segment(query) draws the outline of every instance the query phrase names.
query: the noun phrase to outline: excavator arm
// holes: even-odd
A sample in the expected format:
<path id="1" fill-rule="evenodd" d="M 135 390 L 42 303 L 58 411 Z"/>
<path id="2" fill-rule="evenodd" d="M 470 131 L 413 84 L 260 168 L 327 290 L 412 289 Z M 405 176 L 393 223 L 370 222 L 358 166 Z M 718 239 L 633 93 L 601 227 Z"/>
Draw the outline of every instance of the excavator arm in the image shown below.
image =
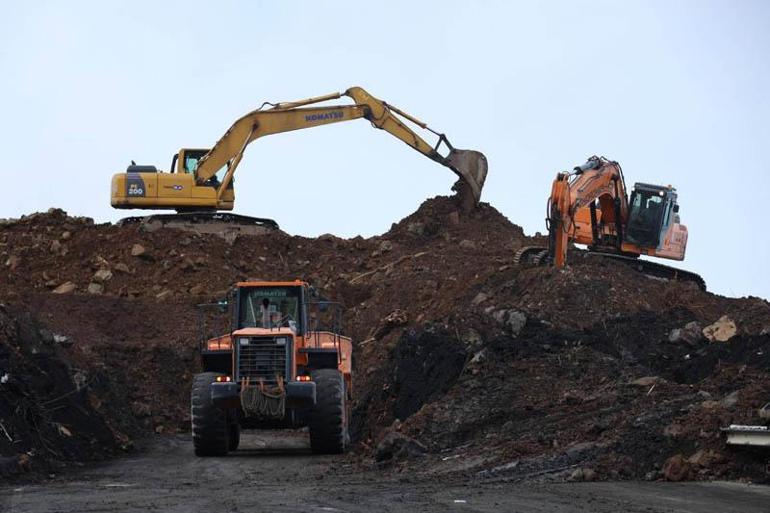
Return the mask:
<path id="1" fill-rule="evenodd" d="M 549 249 L 555 265 L 560 268 L 565 265 L 568 242 L 572 239 L 578 239 L 576 233 L 576 216 L 581 209 L 589 207 L 591 232 L 589 240 L 576 240 L 582 243 L 596 243 L 601 236 L 598 227 L 596 200 L 598 200 L 602 223 L 615 231 L 618 249 L 623 239 L 623 227 L 628 214 L 628 200 L 621 168 L 616 162 L 594 156 L 583 165 L 575 167 L 572 173 L 559 173 L 553 183 L 548 209 Z"/>
<path id="2" fill-rule="evenodd" d="M 487 164 L 485 156 L 477 151 L 455 149 L 443 134 L 434 131 L 418 119 L 374 97 L 360 87 L 353 87 L 342 93 L 335 93 L 298 101 L 272 104 L 270 108 L 255 110 L 238 119 L 206 155 L 201 160 L 196 171 L 196 182 L 202 185 L 227 165 L 227 170 L 218 189 L 218 198 L 222 195 L 230 184 L 247 146 L 256 139 L 263 136 L 364 118 L 368 120 L 377 128 L 383 129 L 426 156 L 452 170 L 460 179 L 455 186 L 464 210 L 470 210 L 478 203 L 487 173 Z M 437 135 L 439 139 L 435 146 L 429 144 L 402 121 L 399 117 Z M 338 99 L 346 95 L 354 101 L 354 105 L 307 107 L 322 102 Z M 449 150 L 446 156 L 441 155 L 438 150 L 443 142 Z"/>

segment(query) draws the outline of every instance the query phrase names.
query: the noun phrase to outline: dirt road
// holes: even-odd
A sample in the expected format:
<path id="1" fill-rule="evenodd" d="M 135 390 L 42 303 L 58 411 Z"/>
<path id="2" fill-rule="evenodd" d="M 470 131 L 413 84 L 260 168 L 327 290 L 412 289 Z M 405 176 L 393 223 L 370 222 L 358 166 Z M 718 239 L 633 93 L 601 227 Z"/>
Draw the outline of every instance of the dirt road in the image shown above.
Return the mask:
<path id="1" fill-rule="evenodd" d="M 64 480 L 35 485 L 0 488 L 0 511 L 11 513 L 149 511 L 176 512 L 354 512 L 358 511 L 409 512 L 513 512 L 713 512 L 765 512 L 770 504 L 770 488 L 730 483 L 697 483 L 679 484 L 624 482 L 616 483 L 522 484 L 471 482 L 436 480 L 385 479 L 375 472 L 358 473 L 338 458 L 313 456 L 309 453 L 307 441 L 300 435 L 268 433 L 246 433 L 242 442 L 243 449 L 226 458 L 200 459 L 192 455 L 190 442 L 185 436 L 159 437 L 140 455 L 85 469 Z"/>

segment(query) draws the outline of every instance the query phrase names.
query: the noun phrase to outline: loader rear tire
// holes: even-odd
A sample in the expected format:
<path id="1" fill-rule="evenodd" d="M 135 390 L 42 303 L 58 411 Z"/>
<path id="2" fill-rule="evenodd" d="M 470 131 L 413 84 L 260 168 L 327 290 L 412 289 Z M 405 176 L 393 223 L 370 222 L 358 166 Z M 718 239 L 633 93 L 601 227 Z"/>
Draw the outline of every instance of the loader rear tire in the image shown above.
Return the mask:
<path id="1" fill-rule="evenodd" d="M 228 431 L 229 438 L 229 450 L 233 451 L 237 450 L 240 442 L 240 438 L 241 432 L 240 426 L 237 420 L 232 420 L 229 425 L 229 433 Z"/>
<path id="2" fill-rule="evenodd" d="M 192 435 L 196 456 L 227 456 L 229 441 L 229 431 L 226 413 L 214 405 L 211 399 L 211 385 L 221 373 L 207 372 L 194 375 L 191 394 L 191 413 Z"/>
<path id="3" fill-rule="evenodd" d="M 316 385 L 316 404 L 309 414 L 309 426 L 311 447 L 314 453 L 335 454 L 344 453 L 349 443 L 348 428 L 348 412 L 344 381 L 342 374 L 337 369 L 320 369 L 312 372 L 312 379 Z"/>

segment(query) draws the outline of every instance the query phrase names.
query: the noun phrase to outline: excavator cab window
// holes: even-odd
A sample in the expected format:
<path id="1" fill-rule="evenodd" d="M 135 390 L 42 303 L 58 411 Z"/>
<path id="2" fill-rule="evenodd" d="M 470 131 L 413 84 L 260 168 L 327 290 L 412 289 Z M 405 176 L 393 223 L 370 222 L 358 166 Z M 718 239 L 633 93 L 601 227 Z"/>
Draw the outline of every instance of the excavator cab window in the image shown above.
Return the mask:
<path id="1" fill-rule="evenodd" d="M 629 241 L 643 247 L 654 248 L 658 247 L 664 215 L 668 205 L 663 191 L 642 189 L 633 191 L 631 196 L 629 218 L 626 237 Z"/>
<path id="2" fill-rule="evenodd" d="M 198 163 L 200 159 L 200 156 L 187 154 L 186 153 L 184 161 L 184 171 L 189 174 L 194 174 L 197 169 Z"/>

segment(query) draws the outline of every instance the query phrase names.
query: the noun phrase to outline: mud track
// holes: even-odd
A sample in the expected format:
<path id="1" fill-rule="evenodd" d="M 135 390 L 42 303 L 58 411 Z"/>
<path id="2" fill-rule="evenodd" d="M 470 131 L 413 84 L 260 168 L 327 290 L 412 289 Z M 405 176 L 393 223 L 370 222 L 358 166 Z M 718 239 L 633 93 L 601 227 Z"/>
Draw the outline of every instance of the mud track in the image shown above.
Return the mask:
<path id="1" fill-rule="evenodd" d="M 493 511 L 604 512 L 765 512 L 770 498 L 770 488 L 733 483 L 690 483 L 684 484 L 628 482 L 600 483 L 521 484 L 457 481 L 440 477 L 413 479 L 385 479 L 372 472 L 356 472 L 345 458 L 310 455 L 307 439 L 302 433 L 256 432 L 245 434 L 241 449 L 225 458 L 197 458 L 192 455 L 190 440 L 184 435 L 156 437 L 140 455 L 85 469 L 68 476 L 66 480 L 54 480 L 43 484 L 0 488 L 0 510 L 8 513 L 147 511 L 180 512 L 242 511 L 255 512 L 343 512 L 366 511 L 399 512 Z"/>

